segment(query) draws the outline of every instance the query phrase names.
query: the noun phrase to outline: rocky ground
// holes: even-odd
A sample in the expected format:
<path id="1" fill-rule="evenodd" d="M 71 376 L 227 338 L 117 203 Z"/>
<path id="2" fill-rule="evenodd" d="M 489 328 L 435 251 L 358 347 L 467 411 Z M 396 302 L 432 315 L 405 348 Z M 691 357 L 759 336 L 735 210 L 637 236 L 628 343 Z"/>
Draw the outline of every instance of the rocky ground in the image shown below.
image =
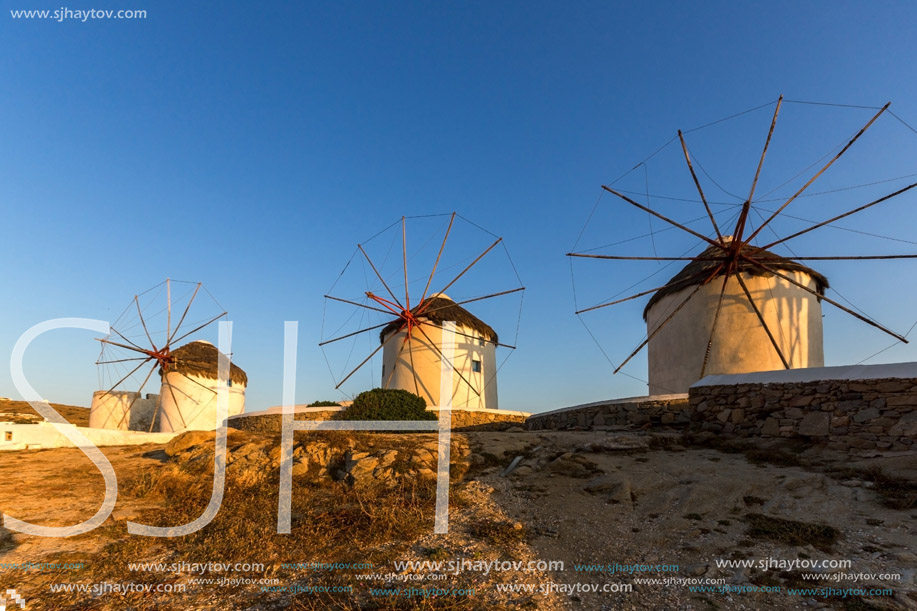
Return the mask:
<path id="1" fill-rule="evenodd" d="M 571 609 L 786 609 L 813 608 L 864 609 L 917 609 L 917 453 L 850 458 L 815 448 L 734 446 L 713 443 L 710 434 L 686 438 L 679 434 L 592 432 L 515 433 L 471 435 L 473 451 L 487 467 L 477 476 L 482 483 L 493 487 L 495 501 L 513 518 L 525 523 L 531 532 L 530 545 L 544 559 L 563 560 L 565 569 L 540 578 L 557 582 L 632 583 L 634 591 L 617 594 L 577 594 L 566 598 Z M 850 569 L 725 568 L 717 566 L 717 560 L 851 560 Z M 893 588 L 893 596 L 790 596 L 789 588 Z M 678 572 L 648 571 L 641 573 L 576 572 L 575 565 L 678 565 Z M 639 584 L 638 578 L 689 577 L 730 591 L 694 593 L 688 587 Z M 856 581 L 839 577 L 843 574 L 900 574 L 900 580 L 869 577 Z M 889 475 L 911 479 L 910 483 L 875 477 L 879 466 Z M 781 588 L 779 593 L 748 593 L 755 587 Z M 803 578 L 809 573 L 821 573 L 818 579 Z M 505 469 L 521 456 L 510 474 Z"/>
<path id="2" fill-rule="evenodd" d="M 174 539 L 155 539 L 126 535 L 125 520 L 175 525 L 199 516 L 210 497 L 213 434 L 189 433 L 164 446 L 105 448 L 121 482 L 117 509 L 104 526 L 90 534 L 67 539 L 47 539 L 0 531 L 0 563 L 83 562 L 84 569 L 43 571 L 0 568 L 0 588 L 16 588 L 29 602 L 29 609 L 214 608 L 293 609 L 502 609 L 917 609 L 917 455 L 909 453 L 862 455 L 853 459 L 821 449 L 775 442 L 763 447 L 724 442 L 715 436 L 632 431 L 516 432 L 454 434 L 449 534 L 432 533 L 437 442 L 432 434 L 298 434 L 294 451 L 293 534 L 276 535 L 278 440 L 276 436 L 230 432 L 226 497 L 217 519 L 198 534 Z M 72 524 L 93 515 L 102 496 L 102 478 L 78 449 L 4 453 L 0 458 L 0 510 L 18 518 L 50 525 Z M 127 571 L 127 562 L 185 562 L 258 558 L 269 567 L 256 577 L 276 578 L 281 587 L 354 587 L 351 593 L 320 595 L 265 589 L 257 583 L 202 585 L 193 572 L 141 573 Z M 186 595 L 51 594 L 52 583 L 163 582 L 192 586 Z M 325 572 L 282 566 L 289 562 L 372 561 L 372 570 Z M 759 568 L 766 562 L 850 560 L 849 568 Z M 474 591 L 473 595 L 371 595 L 371 589 L 409 588 Z M 891 587 L 892 596 L 824 594 L 825 589 Z M 395 561 L 467 563 L 456 570 L 434 565 L 396 570 Z M 717 561 L 749 561 L 757 567 L 719 566 Z M 789 588 L 822 588 L 813 594 L 791 595 Z M 521 562 L 506 571 L 493 562 Z M 564 563 L 547 570 L 539 561 Z M 842 574 L 860 574 L 856 583 Z"/>

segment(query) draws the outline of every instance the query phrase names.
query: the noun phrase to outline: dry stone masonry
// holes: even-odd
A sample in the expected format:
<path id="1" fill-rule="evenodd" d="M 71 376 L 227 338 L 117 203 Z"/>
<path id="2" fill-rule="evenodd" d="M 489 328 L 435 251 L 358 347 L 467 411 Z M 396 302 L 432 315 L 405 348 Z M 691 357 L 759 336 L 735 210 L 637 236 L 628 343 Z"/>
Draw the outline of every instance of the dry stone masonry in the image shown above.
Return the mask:
<path id="1" fill-rule="evenodd" d="M 878 378 L 859 380 L 831 380 L 781 383 L 755 383 L 695 386 L 691 390 L 692 428 L 745 437 L 753 436 L 776 437 L 806 437 L 814 441 L 823 442 L 833 449 L 876 449 L 896 451 L 913 449 L 917 431 L 917 379 Z"/>

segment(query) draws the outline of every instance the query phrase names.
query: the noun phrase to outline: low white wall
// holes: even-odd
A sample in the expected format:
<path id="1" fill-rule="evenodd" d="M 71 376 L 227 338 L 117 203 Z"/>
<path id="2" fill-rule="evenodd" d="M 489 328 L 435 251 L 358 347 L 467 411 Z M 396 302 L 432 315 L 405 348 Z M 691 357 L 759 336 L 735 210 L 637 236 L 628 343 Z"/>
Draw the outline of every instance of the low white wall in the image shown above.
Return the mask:
<path id="1" fill-rule="evenodd" d="M 41 422 L 33 424 L 17 424 L 0 422 L 0 450 L 21 450 L 68 447 L 76 446 L 51 422 Z M 76 429 L 97 446 L 112 446 L 139 445 L 153 443 L 160 444 L 169 442 L 178 433 L 149 433 L 73 426 L 68 424 L 60 426 Z"/>

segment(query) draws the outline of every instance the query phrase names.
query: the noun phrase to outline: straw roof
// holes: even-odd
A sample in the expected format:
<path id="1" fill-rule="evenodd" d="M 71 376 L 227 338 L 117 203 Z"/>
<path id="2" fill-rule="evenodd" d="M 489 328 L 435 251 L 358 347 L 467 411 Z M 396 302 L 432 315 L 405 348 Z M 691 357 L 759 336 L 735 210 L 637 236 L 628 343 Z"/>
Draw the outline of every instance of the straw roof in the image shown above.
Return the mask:
<path id="1" fill-rule="evenodd" d="M 218 379 L 218 359 L 219 353 L 216 347 L 208 342 L 199 340 L 191 342 L 171 351 L 173 362 L 169 367 L 169 371 L 176 371 L 191 376 L 191 375 L 214 380 Z M 234 363 L 230 363 L 230 379 L 235 384 L 247 385 L 247 374 Z M 162 375 L 162 368 L 159 373 Z"/>
<path id="2" fill-rule="evenodd" d="M 478 331 L 486 340 L 498 343 L 498 336 L 494 329 L 445 296 L 437 295 L 425 299 L 422 303 L 411 309 L 412 313 L 416 316 L 418 311 L 423 310 L 422 315 L 418 318 L 439 325 L 446 321 L 453 321 L 458 325 Z M 380 334 L 380 341 L 384 341 L 387 335 L 399 329 L 402 323 L 402 319 L 396 318 L 383 328 Z"/>
<path id="3" fill-rule="evenodd" d="M 668 281 L 667 286 L 656 292 L 651 298 L 644 309 L 643 316 L 645 321 L 650 309 L 664 297 L 701 283 L 704 279 L 702 272 L 711 272 L 719 265 L 720 261 L 706 260 L 724 256 L 724 252 L 720 247 L 710 246 Z M 742 252 L 769 267 L 779 271 L 799 271 L 807 274 L 815 280 L 817 293 L 822 296 L 829 285 L 828 279 L 820 273 L 800 263 L 751 245 L 747 245 L 742 247 Z M 747 275 L 760 276 L 770 276 L 772 275 L 747 261 L 740 259 L 736 263 L 737 270 Z M 724 276 L 725 270 L 721 270 L 716 276 Z"/>

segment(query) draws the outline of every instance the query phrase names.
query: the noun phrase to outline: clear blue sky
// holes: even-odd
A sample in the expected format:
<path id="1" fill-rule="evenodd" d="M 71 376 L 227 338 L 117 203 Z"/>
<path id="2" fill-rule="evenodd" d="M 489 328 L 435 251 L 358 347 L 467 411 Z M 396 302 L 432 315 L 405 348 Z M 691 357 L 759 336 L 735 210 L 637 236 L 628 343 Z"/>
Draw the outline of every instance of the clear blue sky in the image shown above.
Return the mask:
<path id="1" fill-rule="evenodd" d="M 917 126 L 917 80 L 914 73 L 916 8 L 913 3 L 785 2 L 772 3 L 314 2 L 267 6 L 262 4 L 115 3 L 97 1 L 70 9 L 144 8 L 145 20 L 23 20 L 0 14 L 0 250 L 4 290 L 0 305 L 0 395 L 14 396 L 8 356 L 17 337 L 33 324 L 58 316 L 114 320 L 133 295 L 169 277 L 201 281 L 231 313 L 236 361 L 250 373 L 249 409 L 280 403 L 283 320 L 300 320 L 298 401 L 337 397 L 318 345 L 323 297 L 357 243 L 402 216 L 456 211 L 504 238 L 527 288 L 518 351 L 500 374 L 501 407 L 537 411 L 615 396 L 643 395 L 645 385 L 612 371 L 574 314 L 568 252 L 602 189 L 676 133 L 773 100 L 781 93 L 792 99 L 875 106 L 891 99 L 896 115 Z M 50 400 L 86 405 L 98 384 L 94 363 L 99 350 L 91 332 L 67 331 L 41 338 L 25 362 L 33 385 Z M 785 105 L 787 127 L 774 144 L 773 187 L 847 138 L 872 112 Z M 900 332 L 915 322 L 914 263 L 893 267 L 831 264 L 826 271 L 844 296 Z M 917 173 L 917 136 L 886 116 L 859 153 L 860 166 L 831 175 L 823 188 L 838 188 Z M 825 306 L 828 364 L 855 363 L 891 343 L 885 336 L 848 325 L 836 311 Z M 621 360 L 644 334 L 638 308 L 593 321 L 613 359 Z M 731 168 L 729 130 L 704 133 L 711 174 L 746 191 L 753 167 Z M 875 233 L 911 238 L 917 196 L 910 196 L 873 218 Z M 831 234 L 803 255 L 855 253 L 859 243 L 856 234 Z M 770 108 L 744 117 L 731 134 L 753 135 L 753 159 L 767 130 Z M 607 218 L 609 236 L 639 235 L 648 219 L 629 213 Z M 650 173 L 650 192 L 691 193 L 667 182 L 665 162 Z M 914 348 L 896 347 L 870 362 L 917 359 Z M 613 294 L 625 280 L 609 267 L 601 271 Z M 809 112 L 825 127 L 803 138 Z M 642 172 L 621 182 L 637 191 L 645 187 Z M 7 2 L 5 8 L 56 8 L 60 5 Z M 627 368 L 636 378 L 645 378 L 645 360 Z M 800 155 L 780 158 L 777 144 Z M 824 218 L 816 205 L 807 218 Z"/>

